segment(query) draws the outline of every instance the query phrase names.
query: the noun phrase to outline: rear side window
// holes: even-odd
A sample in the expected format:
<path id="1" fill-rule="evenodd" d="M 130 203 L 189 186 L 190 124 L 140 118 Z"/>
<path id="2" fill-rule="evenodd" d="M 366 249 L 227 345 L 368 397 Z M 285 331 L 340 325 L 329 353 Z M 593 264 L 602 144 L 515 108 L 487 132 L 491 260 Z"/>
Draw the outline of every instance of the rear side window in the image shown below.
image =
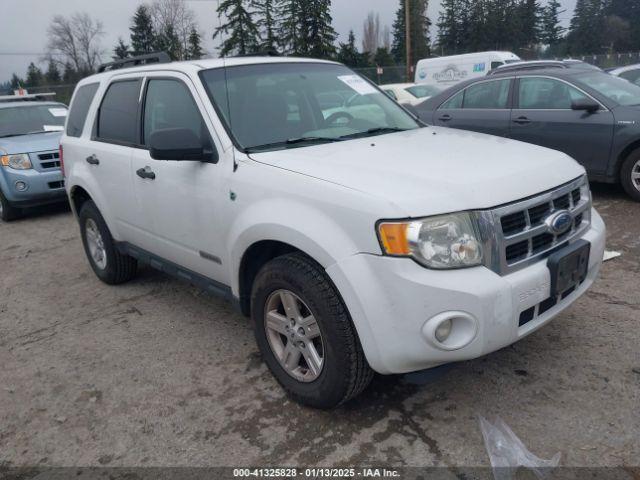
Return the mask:
<path id="1" fill-rule="evenodd" d="M 463 101 L 464 95 L 464 90 L 459 92 L 445 102 L 440 106 L 440 109 L 458 109 L 462 108 Z"/>
<path id="2" fill-rule="evenodd" d="M 98 82 L 97 83 L 85 85 L 79 88 L 74 97 L 71 105 L 71 109 L 67 121 L 66 134 L 71 137 L 80 137 L 82 133 L 89 109 L 92 103 L 99 86 Z"/>
<path id="3" fill-rule="evenodd" d="M 107 142 L 122 144 L 136 144 L 138 139 L 138 122 L 137 120 L 141 80 L 134 80 L 132 81 L 119 81 L 111 84 L 104 97 L 99 111 L 97 129 L 96 135 L 97 139 Z"/>
<path id="4" fill-rule="evenodd" d="M 470 86 L 465 92 L 463 108 L 468 109 L 506 109 L 508 105 L 509 90 L 511 79 L 507 79 L 498 81 L 484 82 Z"/>

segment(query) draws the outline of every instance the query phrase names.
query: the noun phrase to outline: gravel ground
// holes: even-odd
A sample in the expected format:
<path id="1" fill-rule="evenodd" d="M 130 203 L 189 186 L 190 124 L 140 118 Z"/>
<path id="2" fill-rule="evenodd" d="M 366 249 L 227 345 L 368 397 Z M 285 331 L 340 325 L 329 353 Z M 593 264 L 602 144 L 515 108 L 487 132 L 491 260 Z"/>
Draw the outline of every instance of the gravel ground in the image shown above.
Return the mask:
<path id="1" fill-rule="evenodd" d="M 608 225 L 608 248 L 622 251 L 622 257 L 606 263 L 596 284 L 586 295 L 549 325 L 516 344 L 488 356 L 431 372 L 419 378 L 397 376 L 379 377 L 361 397 L 332 413 L 310 410 L 288 401 L 260 359 L 248 320 L 234 312 L 230 305 L 185 284 L 146 268 L 132 283 L 114 288 L 100 283 L 90 270 L 83 253 L 75 220 L 65 208 L 46 208 L 13 223 L 0 225 L 0 464 L 55 466 L 341 466 L 375 463 L 392 466 L 462 466 L 489 465 L 478 423 L 479 414 L 492 420 L 498 414 L 534 453 L 546 459 L 561 451 L 563 466 L 638 466 L 640 462 L 640 320 L 639 305 L 640 204 L 631 202 L 617 187 L 595 186 L 595 203 Z"/>

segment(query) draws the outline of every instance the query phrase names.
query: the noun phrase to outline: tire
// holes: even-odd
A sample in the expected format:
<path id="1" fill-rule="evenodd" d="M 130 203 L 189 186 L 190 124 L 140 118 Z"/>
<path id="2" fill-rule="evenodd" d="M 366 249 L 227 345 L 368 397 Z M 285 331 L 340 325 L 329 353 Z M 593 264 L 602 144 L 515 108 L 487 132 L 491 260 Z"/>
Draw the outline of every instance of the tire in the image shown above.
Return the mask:
<path id="1" fill-rule="evenodd" d="M 621 175 L 621 184 L 628 195 L 633 199 L 640 202 L 640 150 L 636 150 L 630 154 L 628 158 L 623 162 L 620 173 Z"/>
<path id="2" fill-rule="evenodd" d="M 102 216 L 94 203 L 90 200 L 85 202 L 80 211 L 79 218 L 81 235 L 84 248 L 91 267 L 98 278 L 109 285 L 115 285 L 130 281 L 137 273 L 137 261 L 133 258 L 118 251 L 112 236 Z M 92 246 L 96 247 L 96 241 L 100 248 L 100 256 L 92 252 Z"/>
<path id="3" fill-rule="evenodd" d="M 11 205 L 4 195 L 0 189 L 0 217 L 3 221 L 8 222 L 20 218 L 22 215 L 22 210 L 16 208 Z"/>
<path id="4" fill-rule="evenodd" d="M 303 254 L 295 253 L 276 258 L 265 265 L 258 274 L 253 285 L 251 300 L 251 309 L 257 343 L 270 370 L 292 399 L 302 404 L 316 408 L 331 409 L 355 397 L 367 387 L 374 375 L 366 360 L 356 332 L 346 308 L 334 285 L 330 281 L 321 267 Z M 299 332 L 301 324 L 309 335 L 301 340 L 308 346 L 299 348 L 300 365 L 294 374 L 287 370 L 280 347 L 284 346 L 284 352 L 297 342 L 289 343 L 292 330 Z M 305 321 L 301 321 L 291 329 L 291 320 L 296 314 L 290 315 L 284 310 L 285 298 L 296 300 L 299 318 L 305 317 Z M 267 321 L 265 313 L 276 314 L 279 329 L 283 318 L 290 330 L 277 332 L 266 326 L 273 323 Z M 305 358 L 312 358 L 310 345 L 315 341 L 314 351 L 322 356 L 321 368 L 314 372 Z M 316 323 L 312 325 L 308 323 L 310 318 L 314 318 Z M 320 335 L 311 340 L 313 335 Z"/>

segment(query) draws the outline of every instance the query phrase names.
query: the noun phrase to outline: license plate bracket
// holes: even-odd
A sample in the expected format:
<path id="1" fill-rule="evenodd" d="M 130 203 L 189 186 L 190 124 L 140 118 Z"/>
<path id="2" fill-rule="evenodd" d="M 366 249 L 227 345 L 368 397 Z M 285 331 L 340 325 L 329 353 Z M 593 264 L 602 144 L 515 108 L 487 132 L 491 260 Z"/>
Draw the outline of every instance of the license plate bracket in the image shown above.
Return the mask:
<path id="1" fill-rule="evenodd" d="M 580 284 L 585 280 L 588 272 L 588 268 L 591 242 L 583 240 L 579 240 L 549 256 L 548 261 L 548 266 L 551 276 L 551 297 L 555 297 Z"/>

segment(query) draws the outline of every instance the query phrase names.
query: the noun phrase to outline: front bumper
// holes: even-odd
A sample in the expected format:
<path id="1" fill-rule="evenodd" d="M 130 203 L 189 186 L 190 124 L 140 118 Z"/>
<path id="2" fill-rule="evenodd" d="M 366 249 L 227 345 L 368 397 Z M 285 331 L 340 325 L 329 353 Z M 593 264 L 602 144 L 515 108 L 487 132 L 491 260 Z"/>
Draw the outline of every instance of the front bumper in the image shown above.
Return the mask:
<path id="1" fill-rule="evenodd" d="M 410 260 L 363 254 L 354 255 L 329 267 L 327 271 L 340 292 L 352 317 L 366 356 L 372 368 L 382 374 L 403 373 L 420 370 L 445 363 L 472 359 L 508 346 L 543 326 L 578 299 L 593 283 L 601 266 L 605 244 L 606 229 L 603 220 L 593 209 L 591 227 L 581 238 L 590 242 L 591 246 L 587 278 L 581 285 L 556 304 L 540 314 L 538 306 L 550 297 L 550 273 L 545 259 L 509 275 L 501 276 L 484 267 L 445 271 L 428 270 Z M 465 320 L 472 339 L 460 348 L 446 348 L 436 345 L 428 336 L 429 326 L 425 324 L 432 319 L 437 319 L 454 312 Z M 521 326 L 521 314 L 535 306 L 535 317 Z"/>
<path id="2" fill-rule="evenodd" d="M 39 172 L 34 169 L 26 170 L 15 170 L 5 167 L 0 167 L 0 188 L 7 199 L 14 207 L 27 207 L 62 201 L 66 200 L 66 195 L 63 176 L 61 171 L 57 169 L 45 172 Z M 16 188 L 16 182 L 23 182 L 27 185 L 27 189 L 22 192 Z"/>

